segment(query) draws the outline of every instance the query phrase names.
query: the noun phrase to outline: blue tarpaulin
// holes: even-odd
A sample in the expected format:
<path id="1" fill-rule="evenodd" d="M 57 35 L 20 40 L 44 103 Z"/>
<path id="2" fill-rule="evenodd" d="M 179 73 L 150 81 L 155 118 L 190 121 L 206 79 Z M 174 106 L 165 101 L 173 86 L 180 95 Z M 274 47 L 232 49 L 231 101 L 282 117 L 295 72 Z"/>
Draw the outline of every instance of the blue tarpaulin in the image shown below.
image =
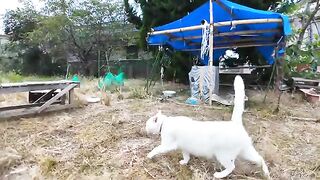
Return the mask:
<path id="1" fill-rule="evenodd" d="M 215 31 L 214 42 L 214 61 L 218 61 L 220 56 L 222 56 L 229 47 L 245 47 L 242 45 L 254 44 L 258 45 L 255 47 L 262 55 L 269 64 L 274 64 L 274 58 L 273 54 L 276 46 L 284 42 L 286 36 L 291 35 L 292 31 L 290 25 L 289 17 L 275 12 L 258 10 L 244 6 L 225 0 L 217 0 L 213 1 L 214 21 L 216 23 L 221 22 L 241 20 L 260 19 L 282 19 L 282 23 L 267 23 L 235 25 L 217 27 Z M 167 45 L 178 51 L 189 51 L 189 52 L 199 56 L 201 47 L 202 35 L 202 29 L 185 31 L 164 34 L 150 35 L 147 40 L 149 45 Z M 165 25 L 153 28 L 155 32 L 159 31 L 182 28 L 187 27 L 201 25 L 201 21 L 205 20 L 210 23 L 210 4 L 207 2 L 197 9 L 180 19 Z M 243 31 L 252 32 L 248 34 L 242 34 L 222 36 L 221 34 L 229 32 L 244 32 Z M 203 58 L 203 63 L 207 65 L 208 63 L 208 58 Z M 257 33 L 251 33 L 257 30 L 261 32 Z M 282 51 L 284 50 L 284 46 L 280 46 Z"/>

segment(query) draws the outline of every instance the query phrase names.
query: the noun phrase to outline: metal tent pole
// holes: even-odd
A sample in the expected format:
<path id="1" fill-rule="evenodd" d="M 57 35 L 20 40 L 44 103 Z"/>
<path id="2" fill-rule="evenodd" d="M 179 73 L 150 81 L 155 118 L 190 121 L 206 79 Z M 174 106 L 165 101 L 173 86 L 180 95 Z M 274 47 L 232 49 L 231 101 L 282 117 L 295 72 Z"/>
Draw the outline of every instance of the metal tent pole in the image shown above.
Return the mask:
<path id="1" fill-rule="evenodd" d="M 213 0 L 209 0 L 210 8 L 210 26 L 209 43 L 209 70 L 208 72 L 210 73 L 209 80 L 210 80 L 209 87 L 209 104 L 212 105 L 212 91 L 213 93 L 212 85 L 213 79 L 212 75 L 213 75 L 212 71 L 214 56 L 213 40 L 214 34 L 213 35 L 214 25 L 214 18 L 213 11 L 214 9 L 213 4 Z"/>

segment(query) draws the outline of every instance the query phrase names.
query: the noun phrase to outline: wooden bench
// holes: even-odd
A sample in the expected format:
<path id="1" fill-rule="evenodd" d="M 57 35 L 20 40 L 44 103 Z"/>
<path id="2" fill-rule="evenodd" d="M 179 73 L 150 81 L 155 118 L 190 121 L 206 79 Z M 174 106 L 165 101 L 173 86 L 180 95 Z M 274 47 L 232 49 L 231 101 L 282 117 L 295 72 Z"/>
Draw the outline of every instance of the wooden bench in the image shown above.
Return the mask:
<path id="1" fill-rule="evenodd" d="M 38 114 L 44 112 L 56 111 L 75 107 L 73 100 L 74 98 L 74 88 L 80 87 L 80 82 L 67 81 L 63 80 L 61 81 L 54 81 L 34 82 L 12 83 L 6 83 L 0 84 L 0 95 L 5 94 L 18 93 L 25 92 L 29 92 L 29 104 L 10 106 L 4 107 L 0 107 L 0 118 L 18 117 L 22 116 Z"/>
<path id="2" fill-rule="evenodd" d="M 320 80 L 314 80 L 301 78 L 297 77 L 293 77 L 292 80 L 293 78 L 293 86 L 296 90 L 296 88 L 303 89 L 309 89 L 311 88 L 320 89 L 319 82 L 320 84 Z"/>

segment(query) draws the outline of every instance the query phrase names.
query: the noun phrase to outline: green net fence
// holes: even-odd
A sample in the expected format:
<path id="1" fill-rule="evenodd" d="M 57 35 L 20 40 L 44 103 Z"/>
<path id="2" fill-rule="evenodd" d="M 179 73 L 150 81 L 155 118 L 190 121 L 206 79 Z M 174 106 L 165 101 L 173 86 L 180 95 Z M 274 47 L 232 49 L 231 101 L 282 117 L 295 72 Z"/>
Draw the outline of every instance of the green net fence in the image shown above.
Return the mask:
<path id="1" fill-rule="evenodd" d="M 119 71 L 121 72 L 117 75 L 112 74 L 114 73 L 109 72 L 102 78 L 99 79 L 98 83 L 98 87 L 100 90 L 103 89 L 107 89 L 113 86 L 123 86 L 124 84 L 124 74 L 125 76 L 124 72 Z"/>

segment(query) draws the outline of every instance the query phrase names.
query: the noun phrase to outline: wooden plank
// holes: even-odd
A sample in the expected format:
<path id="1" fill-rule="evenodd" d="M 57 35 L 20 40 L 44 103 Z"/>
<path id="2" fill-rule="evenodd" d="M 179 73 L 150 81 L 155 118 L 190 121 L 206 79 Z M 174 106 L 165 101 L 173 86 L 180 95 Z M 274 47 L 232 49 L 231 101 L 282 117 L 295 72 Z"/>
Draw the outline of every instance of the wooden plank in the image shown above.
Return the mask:
<path id="1" fill-rule="evenodd" d="M 299 81 L 306 82 L 319 83 L 320 81 L 320 80 L 315 80 L 302 78 L 296 77 L 292 77 L 292 78 L 295 82 Z"/>
<path id="2" fill-rule="evenodd" d="M 301 89 L 301 88 L 304 89 L 309 89 L 313 88 L 319 90 L 320 90 L 320 86 L 305 85 L 301 84 L 295 84 L 294 86 Z"/>
<path id="3" fill-rule="evenodd" d="M 56 90 L 57 89 L 52 89 L 52 90 L 46 93 L 34 102 L 33 104 L 35 104 L 42 100 L 44 98 L 48 96 L 48 95 L 52 95 L 52 92 L 53 94 Z"/>
<path id="4" fill-rule="evenodd" d="M 69 104 L 73 104 L 75 100 L 75 96 L 74 89 L 71 89 L 69 92 Z"/>
<path id="5" fill-rule="evenodd" d="M 68 81 L 62 80 L 60 81 L 33 81 L 29 82 L 13 83 L 2 83 L 0 86 L 1 87 L 13 87 L 30 86 L 45 85 L 49 85 L 66 84 L 78 84 L 78 82 Z"/>
<path id="6" fill-rule="evenodd" d="M 80 83 L 78 82 L 66 81 L 55 81 L 49 82 L 45 81 L 47 82 L 33 82 L 15 83 L 9 83 L 1 84 L 0 87 L 0 94 L 6 94 L 22 92 L 26 92 L 40 90 L 63 89 L 66 88 L 68 85 L 73 84 L 77 84 L 78 88 L 80 85 Z"/>
<path id="7" fill-rule="evenodd" d="M 49 107 L 50 105 L 56 101 L 61 97 L 77 86 L 77 84 L 70 84 L 69 86 L 64 89 L 55 96 L 48 101 L 38 109 L 38 113 L 40 113 L 45 109 Z"/>
<path id="8" fill-rule="evenodd" d="M 38 108 L 33 108 L 31 109 L 24 109 L 8 111 L 0 112 L 0 119 L 16 118 L 21 117 L 29 116 L 33 116 L 38 114 Z M 69 104 L 65 105 L 54 105 L 49 107 L 42 112 L 44 113 L 58 111 L 74 108 L 78 107 L 77 106 L 72 104 Z"/>
<path id="9" fill-rule="evenodd" d="M 45 85 L 29 86 L 13 87 L 7 87 L 1 88 L 0 86 L 0 94 L 8 94 L 13 93 L 26 92 L 38 90 L 42 90 L 55 89 L 62 89 L 68 86 L 69 85 L 63 84 L 60 84 L 56 85 Z"/>
<path id="10" fill-rule="evenodd" d="M 22 109 L 35 107 L 39 107 L 43 105 L 45 103 L 37 103 L 35 104 L 30 104 L 20 105 L 14 106 L 0 107 L 0 112 L 5 111 L 13 110 Z M 53 104 L 59 104 L 62 102 L 56 101 L 58 102 L 54 102 Z"/>

